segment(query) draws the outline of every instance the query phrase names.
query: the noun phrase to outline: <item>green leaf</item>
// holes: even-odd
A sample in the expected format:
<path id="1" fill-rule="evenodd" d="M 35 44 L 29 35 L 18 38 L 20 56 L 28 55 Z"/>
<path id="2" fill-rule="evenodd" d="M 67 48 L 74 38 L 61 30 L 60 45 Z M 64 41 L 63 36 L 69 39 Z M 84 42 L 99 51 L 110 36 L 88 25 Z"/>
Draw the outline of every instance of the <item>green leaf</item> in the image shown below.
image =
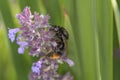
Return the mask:
<path id="1" fill-rule="evenodd" d="M 0 24 L 0 39 L 1 37 L 0 42 L 0 80 L 17 80 L 17 77 L 15 69 L 13 62 L 13 60 L 11 56 L 12 53 L 11 52 L 8 40 L 5 27 L 3 22 L 2 19 L 1 12 L 0 15 L 0 19 L 1 17 Z"/>
<path id="2" fill-rule="evenodd" d="M 38 6 L 38 0 L 33 0 L 35 1 L 31 0 L 21 0 L 23 1 L 19 0 L 18 0 L 19 2 L 19 4 L 22 11 L 26 6 L 29 6 L 30 7 L 32 12 L 36 11 L 37 12 L 41 11 L 40 10 Z"/>
<path id="3" fill-rule="evenodd" d="M 118 38 L 119 42 L 119 46 L 120 44 L 120 13 L 117 2 L 115 1 L 117 0 L 112 0 L 112 4 L 115 16 L 115 20 L 116 24 L 118 37 L 119 39 Z"/>
<path id="4" fill-rule="evenodd" d="M 118 55 L 120 53 L 118 53 L 120 45 L 120 22 L 119 24 L 120 20 L 120 15 L 119 6 L 117 5 L 119 5 L 116 0 L 112 0 L 112 4 L 114 12 L 114 19 L 115 17 L 114 26 L 115 26 L 114 29 L 114 40 L 113 38 L 114 46 L 114 50 L 115 54 L 114 52 L 115 55 L 112 56 L 114 57 L 113 64 L 114 62 L 113 69 L 113 79 L 115 80 L 119 80 L 120 78 L 119 74 L 120 74 L 119 68 L 120 66 L 120 59 Z M 118 2 L 119 2 L 119 1 L 118 0 Z"/>
<path id="5" fill-rule="evenodd" d="M 104 80 L 112 80 L 113 78 L 113 14 L 111 2 L 110 0 L 97 0 L 96 4 L 97 8 L 96 6 L 97 16 L 96 14 L 97 18 L 98 32 L 99 36 L 100 54 L 100 59 L 101 75 L 101 79 Z"/>
<path id="6" fill-rule="evenodd" d="M 18 80 L 27 80 L 28 79 L 28 75 L 30 70 L 30 65 L 32 64 L 29 56 L 26 54 L 22 56 L 23 55 L 19 55 L 17 49 L 18 51 L 18 47 L 16 43 L 12 43 L 8 44 L 12 47 L 10 47 L 11 52 L 12 60 L 13 58 L 13 63 L 15 66 L 16 73 L 18 77 Z M 6 34 L 9 26 L 9 28 L 14 28 L 15 26 L 15 25 L 12 14 L 10 7 L 11 8 L 8 0 L 3 0 L 0 2 L 0 6 L 1 14 L 3 18 L 3 20 L 5 24 Z M 9 72 L 8 74 L 10 74 Z M 7 5 L 4 5 L 5 4 Z"/>
<path id="7" fill-rule="evenodd" d="M 62 15 L 60 10 L 60 6 L 57 0 L 42 0 L 44 4 L 47 11 L 47 15 L 48 14 L 51 16 L 50 23 L 56 25 L 60 25 L 60 27 L 63 23 L 62 24 L 63 20 Z"/>
<path id="8" fill-rule="evenodd" d="M 70 21 L 68 14 L 65 12 L 64 15 L 64 26 L 67 30 L 69 34 L 68 47 L 68 56 L 73 60 L 75 65 L 69 69 L 72 70 L 72 74 L 74 75 L 74 80 L 76 80 L 80 79 L 80 80 L 83 78 L 79 76 L 82 75 L 82 70 L 81 69 L 80 62 L 81 62 L 79 57 L 79 53 L 76 45 L 75 36 L 73 33 L 73 31 Z M 72 46 L 71 47 L 71 45 L 72 45 Z"/>
<path id="9" fill-rule="evenodd" d="M 83 62 L 82 61 L 83 70 L 84 80 L 112 80 L 112 54 L 113 50 L 112 46 L 112 25 L 113 27 L 112 20 L 112 9 L 111 4 L 109 0 L 93 0 L 91 1 L 87 0 L 83 1 L 77 0 L 76 3 L 78 22 L 78 26 L 77 26 L 79 33 L 79 34 L 77 38 L 79 39 L 79 43 L 78 45 L 81 49 L 81 51 L 79 51 L 82 57 L 81 58 Z M 96 44 L 96 41 L 98 37 L 98 44 Z M 96 39 L 96 33 L 98 34 Z M 98 46 L 98 49 L 95 47 Z M 100 57 L 100 61 L 99 59 Z M 100 69 L 100 73 L 99 71 Z M 99 57 L 96 57 L 97 56 Z M 99 65 L 101 66 L 98 66 Z"/>

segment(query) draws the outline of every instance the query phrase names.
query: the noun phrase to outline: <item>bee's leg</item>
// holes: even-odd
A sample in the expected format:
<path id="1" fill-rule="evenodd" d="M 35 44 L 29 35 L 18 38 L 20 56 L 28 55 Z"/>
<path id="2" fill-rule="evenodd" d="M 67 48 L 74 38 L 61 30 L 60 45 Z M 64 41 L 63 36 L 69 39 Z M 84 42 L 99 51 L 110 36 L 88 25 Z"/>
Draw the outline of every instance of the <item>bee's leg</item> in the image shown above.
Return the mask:
<path id="1" fill-rule="evenodd" d="M 47 53 L 46 56 L 50 57 L 52 55 L 53 51 L 52 47 Z"/>
<path id="2" fill-rule="evenodd" d="M 47 53 L 48 54 L 53 51 L 52 47 Z"/>

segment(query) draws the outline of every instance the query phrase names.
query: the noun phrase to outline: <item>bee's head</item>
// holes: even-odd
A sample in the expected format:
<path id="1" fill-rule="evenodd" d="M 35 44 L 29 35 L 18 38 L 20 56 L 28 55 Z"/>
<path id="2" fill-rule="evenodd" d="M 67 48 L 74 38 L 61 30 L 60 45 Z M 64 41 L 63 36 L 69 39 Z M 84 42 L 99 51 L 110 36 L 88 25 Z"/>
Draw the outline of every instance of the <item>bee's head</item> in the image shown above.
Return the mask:
<path id="1" fill-rule="evenodd" d="M 55 30 L 54 31 L 59 33 L 57 34 L 62 34 L 67 41 L 69 39 L 69 35 L 66 29 L 62 27 L 54 25 L 52 25 L 51 30 Z"/>
<path id="2" fill-rule="evenodd" d="M 69 35 L 67 30 L 65 28 L 61 27 L 61 29 L 62 33 L 66 40 L 70 39 L 69 38 Z"/>

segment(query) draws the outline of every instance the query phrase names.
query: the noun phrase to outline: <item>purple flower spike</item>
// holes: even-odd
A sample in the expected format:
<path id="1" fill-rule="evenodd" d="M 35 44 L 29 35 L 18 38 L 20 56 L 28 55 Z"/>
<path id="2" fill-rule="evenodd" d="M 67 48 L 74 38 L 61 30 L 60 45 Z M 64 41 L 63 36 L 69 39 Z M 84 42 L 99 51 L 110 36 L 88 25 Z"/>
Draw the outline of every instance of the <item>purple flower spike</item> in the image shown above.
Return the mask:
<path id="1" fill-rule="evenodd" d="M 52 60 L 48 58 L 45 58 L 38 61 L 39 62 L 34 63 L 32 67 L 32 71 L 29 77 L 30 79 L 28 80 L 73 80 L 73 77 L 69 72 L 63 76 L 57 73 L 58 68 L 59 66 L 59 62 L 55 60 Z"/>
<path id="2" fill-rule="evenodd" d="M 20 24 L 23 25 L 24 25 L 26 20 L 25 17 L 20 14 L 16 14 L 16 16 L 18 19 Z"/>
<path id="3" fill-rule="evenodd" d="M 66 50 L 66 43 L 68 39 L 65 37 L 69 36 L 65 33 L 67 33 L 67 30 L 59 26 L 51 25 L 49 23 L 49 18 L 51 18 L 47 15 L 38 15 L 40 14 L 36 12 L 35 11 L 33 16 L 32 14 L 29 7 L 26 7 L 23 11 L 22 13 L 16 15 L 17 18 L 21 26 L 20 28 L 11 29 L 10 28 L 8 32 L 8 36 L 12 43 L 15 39 L 16 34 L 19 30 L 19 33 L 17 37 L 16 36 L 16 41 L 19 46 L 18 51 L 19 54 L 23 54 L 26 49 L 29 49 L 28 52 L 29 55 L 35 57 L 35 56 L 39 58 L 39 60 L 33 64 L 31 68 L 31 72 L 29 76 L 29 80 L 73 80 L 73 76 L 69 73 L 65 74 L 66 75 L 61 75 L 57 72 L 59 67 L 59 64 L 63 64 L 61 63 L 66 62 L 70 65 L 68 66 L 73 66 L 74 64 L 74 62 L 67 57 Z"/>
<path id="4" fill-rule="evenodd" d="M 27 7 L 23 10 L 22 14 L 16 14 L 16 18 L 18 19 L 20 24 L 23 26 L 28 26 L 29 25 L 30 26 L 32 21 L 33 15 L 32 15 L 29 7 Z"/>
<path id="5" fill-rule="evenodd" d="M 30 19 L 34 17 L 32 15 L 29 7 L 26 7 L 23 11 L 22 15 L 26 18 Z"/>
<path id="6" fill-rule="evenodd" d="M 12 43 L 15 39 L 16 33 L 21 29 L 18 28 L 14 28 L 16 29 L 9 29 L 8 34 L 8 36 Z"/>

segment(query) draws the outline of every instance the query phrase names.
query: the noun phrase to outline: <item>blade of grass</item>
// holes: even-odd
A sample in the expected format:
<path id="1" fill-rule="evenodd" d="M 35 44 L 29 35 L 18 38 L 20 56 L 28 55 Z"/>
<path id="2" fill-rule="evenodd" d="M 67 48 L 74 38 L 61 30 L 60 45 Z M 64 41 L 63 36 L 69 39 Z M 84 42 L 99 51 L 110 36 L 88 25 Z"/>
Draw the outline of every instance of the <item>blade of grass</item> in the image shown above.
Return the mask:
<path id="1" fill-rule="evenodd" d="M 60 8 L 62 13 L 62 16 L 64 18 L 63 14 L 64 15 L 64 11 L 63 10 L 65 9 L 67 13 L 68 13 L 71 23 L 72 26 L 75 26 L 76 23 L 74 23 L 76 18 L 76 15 L 75 14 L 76 14 L 75 1 L 71 0 L 68 1 L 67 0 L 58 0 L 60 5 Z M 74 25 L 73 24 L 74 24 Z"/>
<path id="2" fill-rule="evenodd" d="M 19 5 L 22 11 L 26 6 L 29 6 L 30 7 L 32 12 L 37 11 L 35 12 L 40 12 L 40 9 L 38 5 L 38 0 L 18 0 L 19 4 Z"/>
<path id="3" fill-rule="evenodd" d="M 81 62 L 78 56 L 79 54 L 78 50 L 77 49 L 75 38 L 75 34 L 74 36 L 73 31 L 70 21 L 68 14 L 65 12 L 64 15 L 64 26 L 67 30 L 69 34 L 68 48 L 68 56 L 74 61 L 75 65 L 69 69 L 72 70 L 74 76 L 74 80 L 82 80 L 82 72 L 81 68 L 80 63 Z M 72 45 L 72 46 L 71 47 L 71 45 Z"/>
<path id="4" fill-rule="evenodd" d="M 30 62 L 31 63 L 30 59 L 27 54 L 26 54 L 22 56 L 17 54 L 18 52 L 17 53 L 18 46 L 15 44 L 17 43 L 13 43 L 9 45 L 12 46 L 10 48 L 12 52 L 11 51 L 12 55 L 11 53 L 13 61 L 14 65 L 15 63 L 15 68 L 17 73 L 16 73 L 18 77 L 18 80 L 27 80 L 28 78 L 28 74 L 30 70 L 30 64 L 31 66 Z M 6 31 L 8 27 L 11 28 L 15 27 L 16 26 L 13 19 L 11 10 L 10 6 L 11 7 L 8 0 L 2 0 L 0 3 L 0 7 L 1 13 L 3 17 L 3 18 L 6 28 L 5 27 Z M 4 5 L 5 4 L 7 5 Z"/>
<path id="5" fill-rule="evenodd" d="M 115 51 L 114 55 L 114 59 L 113 62 L 114 60 L 113 64 L 114 62 L 113 69 L 113 79 L 115 80 L 119 80 L 120 78 L 119 74 L 120 74 L 119 68 L 120 66 L 120 61 L 119 54 L 120 40 L 120 22 L 119 24 L 120 18 L 120 13 L 118 4 L 116 0 L 112 0 L 112 5 L 113 7 L 115 20 L 114 25 L 115 26 L 114 29 L 114 40 L 113 38 L 114 44 L 114 53 Z"/>
<path id="6" fill-rule="evenodd" d="M 8 0 L 1 0 L 0 5 L 1 14 L 3 14 L 2 17 L 3 15 L 3 19 L 5 23 L 5 26 L 9 27 L 13 27 L 14 25 L 13 19 L 12 16 L 10 9 L 10 6 Z"/>
<path id="7" fill-rule="evenodd" d="M 77 45 L 79 48 L 79 52 L 81 56 L 82 57 L 80 57 L 82 61 L 81 65 L 82 63 L 83 76 L 83 80 L 101 80 L 100 67 L 99 52 L 99 45 L 98 41 L 99 41 L 98 35 L 96 29 L 97 25 L 95 19 L 96 21 L 96 13 L 93 13 L 97 11 L 95 9 L 96 5 L 95 0 L 89 1 L 90 0 L 79 1 L 81 0 L 76 0 L 77 19 L 76 18 L 78 25 L 77 23 L 77 27 L 75 27 L 79 30 L 76 30 L 80 33 L 76 33 L 77 35 L 76 34 L 78 41 L 77 40 Z"/>
<path id="8" fill-rule="evenodd" d="M 17 24 L 18 26 L 18 21 L 15 16 L 16 16 L 16 13 L 20 12 L 20 8 L 18 2 L 19 1 L 16 1 L 12 0 L 14 1 L 9 1 L 10 9 L 11 15 L 13 19 L 12 19 L 16 26 Z"/>
<path id="9" fill-rule="evenodd" d="M 0 42 L 0 80 L 17 80 L 17 77 L 13 62 L 12 60 L 10 47 L 9 44 L 7 37 L 6 31 L 2 18 L 1 11 L 0 14 L 0 39 L 1 37 Z"/>
<path id="10" fill-rule="evenodd" d="M 82 77 L 82 71 L 81 67 L 83 67 L 79 65 L 81 65 L 81 61 L 78 55 L 79 55 L 77 46 L 76 45 L 75 35 L 76 36 L 74 33 L 77 31 L 74 32 L 73 28 L 74 29 L 75 29 L 72 23 L 74 23 L 75 15 L 74 16 L 75 12 L 75 6 L 74 8 L 75 3 L 74 5 L 75 2 L 71 0 L 69 0 L 69 2 L 65 0 L 59 0 L 60 9 L 61 11 L 62 17 L 64 20 L 64 27 L 68 30 L 70 38 L 69 37 L 68 46 L 68 55 L 72 58 L 75 63 L 75 66 L 69 69 L 72 71 L 72 72 L 74 76 L 74 80 L 80 80 L 78 79 L 83 80 Z M 65 70 L 67 67 L 64 67 Z"/>
<path id="11" fill-rule="evenodd" d="M 98 31 L 99 37 L 99 43 L 100 53 L 100 57 L 101 73 L 101 80 L 112 80 L 113 78 L 113 69 L 112 65 L 113 67 L 113 61 L 112 63 L 113 59 L 113 53 L 112 55 L 113 51 L 113 16 L 112 12 L 113 14 L 111 2 L 110 0 L 96 0 L 96 4 L 97 8 L 96 6 L 97 16 L 96 14 L 97 18 Z"/>
<path id="12" fill-rule="evenodd" d="M 42 0 L 38 0 L 38 5 L 40 9 L 40 14 L 46 14 L 47 12 L 45 8 L 45 5 L 44 5 Z"/>
<path id="13" fill-rule="evenodd" d="M 94 39 L 95 47 L 94 45 L 95 49 L 95 51 L 96 55 L 95 53 L 96 57 L 95 55 L 96 61 L 95 65 L 96 63 L 96 69 L 97 77 L 96 75 L 97 79 L 97 80 L 101 80 L 101 76 L 100 67 L 101 69 L 100 64 L 100 55 L 99 42 L 98 29 L 97 19 L 97 15 L 96 12 L 97 14 L 96 9 L 96 0 L 92 0 L 91 2 L 92 8 L 91 6 L 92 10 L 91 8 L 92 14 L 92 20 L 94 31 Z"/>
<path id="14" fill-rule="evenodd" d="M 120 46 L 120 13 L 117 2 L 115 1 L 117 0 L 112 0 L 112 4 L 115 16 L 116 25 L 117 29 L 118 36 L 119 44 Z"/>
<path id="15" fill-rule="evenodd" d="M 63 23 L 62 24 L 63 20 L 60 8 L 60 6 L 57 0 L 42 0 L 44 5 L 45 5 L 46 11 L 47 9 L 47 15 L 48 13 L 51 17 L 50 22 L 51 23 L 55 25 L 56 24 L 61 26 Z"/>
<path id="16" fill-rule="evenodd" d="M 76 1 L 72 1 L 70 0 L 69 2 L 67 1 L 61 0 L 59 1 L 63 10 L 64 8 L 69 14 L 72 22 L 73 28 L 72 27 L 72 32 L 74 32 L 74 35 L 77 36 L 77 33 L 78 35 L 79 33 L 78 28 L 74 28 L 76 24 L 77 20 L 76 17 L 75 13 L 76 15 L 75 2 Z M 96 65 L 95 63 L 97 70 L 96 68 L 97 72 L 96 70 L 97 74 L 97 77 L 100 79 L 101 78 L 100 73 L 100 66 L 99 55 L 99 51 L 98 38 L 97 33 L 93 33 L 96 35 L 94 35 L 95 39 L 95 45 L 96 43 L 95 48 L 96 55 L 95 53 L 96 58 L 95 56 L 96 61 Z M 83 78 L 83 75 L 82 74 L 78 74 L 80 75 L 76 77 L 81 77 L 76 79 L 82 79 L 83 80 L 82 76 Z M 79 44 L 79 40 L 76 39 L 76 41 L 74 37 L 74 39 L 76 42 L 77 40 Z M 80 73 L 83 73 L 83 70 L 81 69 Z M 79 62 L 82 62 L 81 61 L 81 59 L 79 59 Z M 77 74 L 77 71 L 75 75 L 77 75 L 79 72 Z M 92 4 L 93 6 L 94 7 L 94 4 Z M 78 55 L 79 57 L 79 54 L 75 54 Z M 96 23 L 95 20 L 94 22 Z M 94 27 L 96 26 L 95 24 Z M 82 67 L 81 65 L 80 68 Z M 78 50 L 80 50 L 79 48 Z M 80 63 L 78 63 L 80 64 L 82 63 Z M 95 8 L 93 8 L 93 9 L 94 9 Z M 93 15 L 94 15 L 94 14 L 93 13 Z M 94 23 L 93 22 L 93 24 L 94 24 Z M 78 38 L 79 37 L 77 37 L 77 38 Z M 74 47 L 73 46 L 73 48 L 74 48 Z M 70 50 L 71 50 L 71 49 L 70 48 Z"/>

